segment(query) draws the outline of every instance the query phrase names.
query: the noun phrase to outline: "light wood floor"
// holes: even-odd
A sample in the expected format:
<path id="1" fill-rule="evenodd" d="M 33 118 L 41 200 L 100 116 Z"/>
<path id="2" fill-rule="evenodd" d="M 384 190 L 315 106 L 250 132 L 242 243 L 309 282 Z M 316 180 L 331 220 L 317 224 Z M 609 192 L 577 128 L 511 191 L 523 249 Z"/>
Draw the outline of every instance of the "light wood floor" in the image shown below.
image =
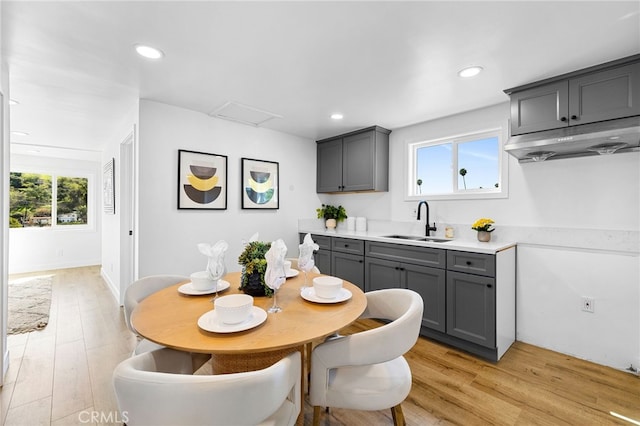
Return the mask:
<path id="1" fill-rule="evenodd" d="M 415 347 L 406 356 L 411 366 L 414 378 L 413 388 L 403 407 L 408 425 L 560 425 L 632 424 L 611 416 L 612 411 L 640 422 L 640 377 L 518 342 L 507 353 L 499 363 L 487 362 L 473 356 L 421 338 Z M 111 374 L 114 367 L 131 352 L 136 341 L 124 324 L 123 315 L 100 276 L 98 266 L 46 272 L 54 274 L 52 302 L 50 323 L 44 330 L 8 337 L 11 364 L 5 385 L 0 391 L 0 421 L 5 425 L 51 425 L 120 424 L 116 416 L 117 408 L 111 385 Z M 322 425 L 392 425 L 390 411 L 367 412 L 333 409 L 323 417 Z M 343 332 L 347 333 L 378 325 L 370 321 L 361 321 Z M 311 424 L 311 407 L 305 405 L 305 424 Z M 91 415 L 103 417 L 101 422 L 91 421 Z"/>

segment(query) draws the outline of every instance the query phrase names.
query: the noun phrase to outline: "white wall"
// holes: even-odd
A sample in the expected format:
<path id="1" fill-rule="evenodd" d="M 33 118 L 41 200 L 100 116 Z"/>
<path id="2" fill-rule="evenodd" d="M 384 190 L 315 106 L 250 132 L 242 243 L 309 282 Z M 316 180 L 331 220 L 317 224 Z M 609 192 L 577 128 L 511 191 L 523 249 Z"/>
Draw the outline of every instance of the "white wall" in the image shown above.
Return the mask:
<path id="1" fill-rule="evenodd" d="M 6 330 L 7 319 L 8 257 L 8 227 L 9 197 L 8 192 L 9 182 L 8 178 L 9 172 L 9 108 L 8 104 L 9 98 L 9 75 L 7 67 L 3 60 L 2 43 L 0 43 L 0 91 L 3 95 L 0 107 L 0 202 L 0 236 L 2 240 L 0 247 L 0 387 L 4 382 L 4 377 L 9 365 Z M 0 39 L 2 36 L 2 3 L 0 3 Z M 1 411 L 5 406 L 0 406 Z"/>
<path id="2" fill-rule="evenodd" d="M 85 266 L 100 264 L 101 258 L 100 244 L 101 228 L 101 164 L 97 161 L 56 158 L 36 156 L 11 154 L 11 170 L 29 172 L 54 173 L 67 173 L 71 176 L 84 176 L 89 177 L 90 181 L 88 196 L 90 202 L 88 214 L 89 226 L 81 229 L 69 227 L 43 228 L 10 228 L 9 251 L 9 272 L 13 274 L 27 272 Z"/>
<path id="3" fill-rule="evenodd" d="M 269 241 L 282 238 L 288 247 L 288 254 L 298 256 L 297 218 L 312 216 L 320 202 L 315 191 L 316 145 L 314 141 L 262 128 L 257 128 L 215 118 L 199 113 L 155 102 L 142 100 L 140 104 L 139 141 L 139 276 L 163 273 L 187 274 L 206 268 L 206 258 L 197 251 L 197 243 L 204 242 L 212 243 L 222 238 L 230 243 L 225 262 L 229 271 L 240 271 L 237 259 L 242 250 L 241 240 L 249 238 L 254 232 L 259 232 L 262 240 Z M 177 197 L 178 149 L 228 155 L 228 204 L 226 210 L 177 210 Z M 280 210 L 241 210 L 241 157 L 279 162 Z"/>
<path id="4" fill-rule="evenodd" d="M 496 221 L 496 229 L 491 239 L 517 241 L 519 245 L 517 260 L 517 339 L 522 341 L 621 369 L 640 365 L 640 260 L 639 256 L 640 212 L 640 152 L 588 157 L 521 164 L 509 156 L 509 197 L 505 199 L 442 201 L 429 201 L 432 219 L 438 222 L 438 234 L 442 235 L 445 223 L 454 225 L 457 238 L 474 238 L 474 232 L 470 230 L 471 223 L 479 217 L 490 217 Z M 388 193 L 322 196 L 323 200 L 343 204 L 350 215 L 403 222 L 412 220 L 408 213 L 417 203 L 404 200 L 405 147 L 408 142 L 427 140 L 496 127 L 508 128 L 509 106 L 507 102 L 494 106 L 394 130 L 390 136 L 390 189 Z M 581 296 L 595 297 L 595 313 L 581 311 Z"/>
<path id="5" fill-rule="evenodd" d="M 134 129 L 138 122 L 139 103 L 135 102 L 130 107 L 129 111 L 123 113 L 122 121 L 109 137 L 109 141 L 102 154 L 102 165 L 106 164 L 111 158 L 115 159 L 114 185 L 115 193 L 115 214 L 107 214 L 102 211 L 102 203 L 100 213 L 102 220 L 101 251 L 102 255 L 101 264 L 101 276 L 105 279 L 116 299 L 122 302 L 122 290 L 131 283 L 121 283 L 121 269 L 120 260 L 121 245 L 129 230 L 121 229 L 122 195 L 120 190 L 121 186 L 121 170 L 120 145 Z M 134 139 L 138 138 L 134 134 Z M 138 262 L 134 258 L 134 263 Z"/>

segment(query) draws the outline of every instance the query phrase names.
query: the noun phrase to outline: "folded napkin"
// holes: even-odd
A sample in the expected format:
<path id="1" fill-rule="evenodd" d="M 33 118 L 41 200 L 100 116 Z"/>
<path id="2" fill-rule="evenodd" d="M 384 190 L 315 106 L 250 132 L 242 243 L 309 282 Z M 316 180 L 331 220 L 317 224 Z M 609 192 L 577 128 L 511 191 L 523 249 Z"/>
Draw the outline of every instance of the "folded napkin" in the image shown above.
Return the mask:
<path id="1" fill-rule="evenodd" d="M 220 279 L 225 274 L 225 266 L 224 257 L 229 245 L 225 240 L 220 240 L 214 244 L 200 243 L 197 245 L 200 252 L 208 257 L 207 268 L 211 279 L 216 280 Z"/>
<path id="2" fill-rule="evenodd" d="M 299 245 L 299 250 L 298 267 L 302 270 L 307 272 L 311 270 L 314 266 L 314 260 L 313 255 L 314 251 L 319 250 L 319 245 L 314 242 L 312 238 L 310 233 L 307 233 L 303 239 L 303 243 Z"/>
<path id="3" fill-rule="evenodd" d="M 249 243 L 253 242 L 258 241 L 259 237 L 259 232 L 256 232 L 250 237 L 248 241 L 242 239 L 242 245 L 245 246 Z"/>
<path id="4" fill-rule="evenodd" d="M 272 242 L 269 250 L 265 254 L 265 258 L 267 262 L 267 267 L 265 273 L 265 284 L 271 289 L 276 290 L 285 282 L 286 278 L 284 267 L 285 258 L 287 250 L 287 247 L 282 239 L 277 240 Z"/>

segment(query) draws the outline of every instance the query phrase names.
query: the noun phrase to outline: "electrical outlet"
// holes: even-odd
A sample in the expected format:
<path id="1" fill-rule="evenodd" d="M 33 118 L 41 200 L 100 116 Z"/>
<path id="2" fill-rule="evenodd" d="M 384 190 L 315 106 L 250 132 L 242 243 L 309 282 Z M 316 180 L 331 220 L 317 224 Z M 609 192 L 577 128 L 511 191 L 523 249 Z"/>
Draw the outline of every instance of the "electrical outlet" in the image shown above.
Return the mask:
<path id="1" fill-rule="evenodd" d="M 417 208 L 413 207 L 411 208 L 410 209 L 410 216 L 411 218 L 416 219 L 417 217 Z"/>
<path id="2" fill-rule="evenodd" d="M 594 299 L 589 297 L 583 297 L 582 300 L 582 311 L 593 313 L 594 313 Z"/>

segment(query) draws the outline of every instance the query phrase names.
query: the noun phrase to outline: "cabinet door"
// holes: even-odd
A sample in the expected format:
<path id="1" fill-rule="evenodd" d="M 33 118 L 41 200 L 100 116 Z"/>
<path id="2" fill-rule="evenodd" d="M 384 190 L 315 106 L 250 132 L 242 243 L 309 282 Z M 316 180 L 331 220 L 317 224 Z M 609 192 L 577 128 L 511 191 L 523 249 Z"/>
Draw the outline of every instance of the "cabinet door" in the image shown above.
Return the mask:
<path id="1" fill-rule="evenodd" d="M 375 131 L 370 131 L 346 137 L 343 140 L 343 158 L 342 169 L 343 191 L 354 191 L 371 190 L 375 189 L 375 177 L 374 173 L 375 165 Z"/>
<path id="2" fill-rule="evenodd" d="M 445 333 L 446 329 L 446 274 L 445 270 L 408 264 L 400 264 L 401 271 L 404 275 L 405 287 L 415 291 L 422 296 L 424 304 L 422 326 L 427 327 Z"/>
<path id="3" fill-rule="evenodd" d="M 331 263 L 332 267 L 331 271 L 331 275 L 344 279 L 357 286 L 364 291 L 365 289 L 364 258 L 361 256 L 337 252 L 331 252 Z"/>
<path id="4" fill-rule="evenodd" d="M 371 291 L 390 288 L 402 288 L 400 263 L 386 260 L 365 257 L 365 280 L 366 284 L 365 291 Z"/>
<path id="5" fill-rule="evenodd" d="M 327 275 L 331 274 L 331 251 L 321 248 L 320 250 L 314 253 L 314 257 L 315 265 L 319 270 L 323 274 L 327 274 Z"/>
<path id="6" fill-rule="evenodd" d="M 559 128 L 568 126 L 568 81 L 562 81 L 514 93 L 510 94 L 511 116 L 511 135 L 515 135 L 546 130 Z"/>
<path id="7" fill-rule="evenodd" d="M 447 324 L 446 329 L 447 334 L 490 348 L 495 348 L 496 324 L 495 299 L 495 279 L 487 277 L 448 271 L 447 276 Z"/>
<path id="8" fill-rule="evenodd" d="M 569 114 L 570 124 L 576 125 L 632 116 L 640 114 L 640 63 L 629 65 L 588 75 L 578 78 L 570 79 L 569 84 Z"/>
<path id="9" fill-rule="evenodd" d="M 337 192 L 342 190 L 342 175 L 343 165 L 342 138 L 316 144 L 317 145 L 317 193 L 330 192 Z"/>

